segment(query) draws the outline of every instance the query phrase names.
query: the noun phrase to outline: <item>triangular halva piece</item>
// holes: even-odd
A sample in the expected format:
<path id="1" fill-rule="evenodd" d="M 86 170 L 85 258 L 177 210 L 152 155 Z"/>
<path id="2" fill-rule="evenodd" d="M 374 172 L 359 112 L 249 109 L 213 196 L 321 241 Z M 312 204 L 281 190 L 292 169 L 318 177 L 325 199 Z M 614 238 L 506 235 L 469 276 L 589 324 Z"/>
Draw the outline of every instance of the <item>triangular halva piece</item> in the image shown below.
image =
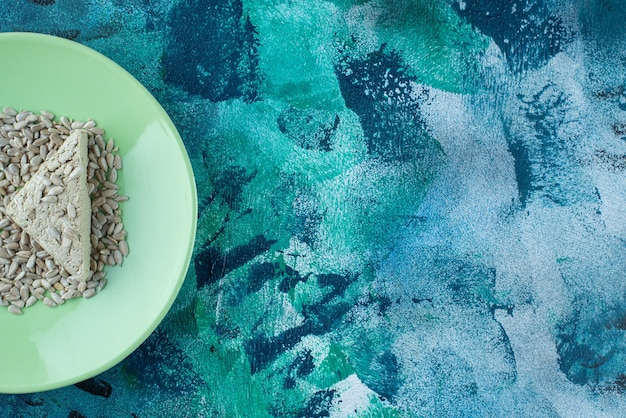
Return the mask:
<path id="1" fill-rule="evenodd" d="M 91 244 L 90 240 L 91 224 L 91 203 L 87 187 L 88 141 L 86 131 L 81 129 L 73 131 L 56 152 L 50 154 L 35 174 L 12 199 L 6 208 L 7 214 L 61 266 L 69 273 L 80 280 L 87 280 L 90 273 L 90 262 Z"/>

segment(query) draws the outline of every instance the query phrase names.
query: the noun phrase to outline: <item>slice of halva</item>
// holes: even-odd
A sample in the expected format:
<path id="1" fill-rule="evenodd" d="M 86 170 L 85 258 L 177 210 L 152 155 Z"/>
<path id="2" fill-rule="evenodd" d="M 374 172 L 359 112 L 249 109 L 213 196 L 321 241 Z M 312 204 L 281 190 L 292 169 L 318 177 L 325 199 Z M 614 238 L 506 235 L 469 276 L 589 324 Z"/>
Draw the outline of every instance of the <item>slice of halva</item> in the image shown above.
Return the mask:
<path id="1" fill-rule="evenodd" d="M 79 129 L 73 131 L 56 152 L 50 154 L 35 174 L 12 199 L 6 208 L 7 214 L 61 266 L 69 273 L 80 280 L 87 280 L 90 274 L 91 232 L 91 202 L 87 186 L 88 140 L 86 130 Z"/>

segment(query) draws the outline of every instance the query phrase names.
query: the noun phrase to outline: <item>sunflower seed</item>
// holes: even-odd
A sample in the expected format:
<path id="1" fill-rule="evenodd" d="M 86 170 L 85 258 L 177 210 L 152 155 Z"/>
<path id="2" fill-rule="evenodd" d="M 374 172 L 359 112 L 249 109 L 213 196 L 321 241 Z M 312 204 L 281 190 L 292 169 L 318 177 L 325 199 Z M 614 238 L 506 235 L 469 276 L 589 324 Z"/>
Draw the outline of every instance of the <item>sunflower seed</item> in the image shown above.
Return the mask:
<path id="1" fill-rule="evenodd" d="M 101 190 L 100 196 L 103 197 L 111 197 L 116 195 L 117 194 L 117 190 L 116 189 L 108 188 L 106 189 Z"/>
<path id="2" fill-rule="evenodd" d="M 52 122 L 53 118 L 49 118 L 45 117 L 41 116 L 43 117 L 40 117 L 41 122 L 42 122 L 48 130 L 52 129 L 53 124 Z"/>
<path id="3" fill-rule="evenodd" d="M 116 168 L 114 167 L 115 161 L 115 157 L 113 154 L 109 153 L 107 153 L 105 159 L 106 159 L 107 167 L 110 168 Z"/>
<path id="4" fill-rule="evenodd" d="M 107 171 L 109 167 L 106 158 L 101 156 L 98 160 L 98 162 L 99 166 L 102 170 Z"/>
<path id="5" fill-rule="evenodd" d="M 29 307 L 36 303 L 38 299 L 37 298 L 35 295 L 31 295 L 26 301 L 25 303 L 25 307 Z"/>
<path id="6" fill-rule="evenodd" d="M 67 117 L 63 116 L 60 119 L 61 124 L 66 128 L 69 129 L 71 128 L 71 123 L 68 119 Z"/>
<path id="7" fill-rule="evenodd" d="M 105 212 L 110 215 L 113 215 L 113 210 L 109 204 L 107 203 L 105 203 L 101 205 L 101 207 L 104 211 Z"/>
<path id="8" fill-rule="evenodd" d="M 62 193 L 63 193 L 64 189 L 62 186 L 55 186 L 51 188 L 50 189 L 47 194 L 49 196 L 57 196 Z"/>
<path id="9" fill-rule="evenodd" d="M 87 283 L 84 281 L 80 281 L 77 286 L 77 291 L 82 294 L 87 288 Z"/>
<path id="10" fill-rule="evenodd" d="M 22 120 L 20 121 L 16 121 L 14 124 L 14 129 L 16 130 L 20 130 L 24 128 L 28 123 L 26 120 Z"/>
<path id="11" fill-rule="evenodd" d="M 16 300 L 20 299 L 19 295 L 16 295 L 12 293 L 9 293 L 4 296 L 4 300 L 11 302 Z M 97 282 L 96 285 L 97 287 Z"/>
<path id="12" fill-rule="evenodd" d="M 13 108 L 9 106 L 5 106 L 3 109 L 3 113 L 9 116 L 13 116 L 13 117 L 17 115 L 17 111 Z"/>
<path id="13" fill-rule="evenodd" d="M 50 296 L 54 302 L 58 305 L 65 303 L 65 301 L 59 294 L 55 292 L 51 292 L 50 295 Z"/>
<path id="14" fill-rule="evenodd" d="M 14 259 L 11 263 L 9 268 L 8 275 L 11 276 L 15 274 L 16 273 L 19 266 L 18 262 Z"/>
<path id="15" fill-rule="evenodd" d="M 55 145 L 59 146 L 62 145 L 63 141 L 63 138 L 57 133 L 53 133 L 50 135 L 50 139 Z"/>
<path id="16" fill-rule="evenodd" d="M 46 289 L 42 287 L 41 287 L 34 289 L 32 293 L 38 300 L 42 300 L 44 298 Z"/>
<path id="17" fill-rule="evenodd" d="M 16 121 L 22 121 L 26 119 L 31 113 L 26 111 L 20 111 L 15 117 Z"/>
<path id="18" fill-rule="evenodd" d="M 119 207 L 119 203 L 113 198 L 108 198 L 107 197 L 106 202 L 114 211 L 118 209 Z"/>
<path id="19" fill-rule="evenodd" d="M 25 306 L 25 300 L 19 299 L 18 300 L 12 301 L 11 300 L 11 305 L 13 305 L 21 309 L 22 308 Z"/>
<path id="20" fill-rule="evenodd" d="M 53 184 L 57 186 L 63 186 L 63 182 L 61 178 L 58 174 L 54 173 L 50 176 L 50 180 L 52 183 Z"/>
<path id="21" fill-rule="evenodd" d="M 30 294 L 30 292 L 27 285 L 22 285 L 20 289 L 20 298 L 25 301 L 29 298 Z"/>
<path id="22" fill-rule="evenodd" d="M 95 179 L 100 183 L 104 183 L 102 182 L 106 181 L 106 177 L 105 170 L 100 169 L 96 169 L 98 170 L 95 170 Z"/>
<path id="23" fill-rule="evenodd" d="M 105 203 L 106 203 L 106 198 L 104 197 L 98 197 L 95 199 L 93 199 L 91 203 L 92 207 L 93 208 L 97 208 L 101 206 Z"/>
<path id="24" fill-rule="evenodd" d="M 78 178 L 82 173 L 83 171 L 82 167 L 77 167 L 73 169 L 73 171 L 68 175 L 69 180 L 73 180 Z"/>
<path id="25" fill-rule="evenodd" d="M 67 237 L 63 237 L 62 242 L 61 244 L 63 248 L 70 248 L 72 244 L 72 240 L 71 239 Z"/>
<path id="26" fill-rule="evenodd" d="M 50 279 L 55 277 L 59 275 L 59 270 L 57 269 L 53 269 L 55 270 L 51 270 L 47 272 L 46 271 L 45 277 L 50 280 Z"/>
<path id="27" fill-rule="evenodd" d="M 8 307 L 8 311 L 11 313 L 15 314 L 20 315 L 23 313 L 19 307 L 13 304 L 10 304 Z"/>
<path id="28" fill-rule="evenodd" d="M 73 219 L 76 218 L 77 214 L 75 206 L 71 203 L 70 202 L 67 206 L 67 214 L 69 219 Z"/>
<path id="29" fill-rule="evenodd" d="M 24 250 L 19 250 L 15 255 L 22 258 L 29 258 L 32 252 Z"/>
<path id="30" fill-rule="evenodd" d="M 36 154 L 30 161 L 31 167 L 36 167 L 40 165 L 43 161 L 43 157 L 40 156 L 42 155 Z"/>
<path id="31" fill-rule="evenodd" d="M 115 183 L 117 180 L 118 176 L 117 169 L 114 167 L 112 167 L 109 172 L 108 177 L 108 181 L 112 183 Z"/>
<path id="32" fill-rule="evenodd" d="M 55 227 L 51 225 L 49 225 L 47 229 L 48 233 L 50 236 L 52 238 L 57 241 L 60 241 L 61 239 L 61 235 L 58 229 Z"/>
<path id="33" fill-rule="evenodd" d="M 121 265 L 123 261 L 123 256 L 120 250 L 115 250 L 113 253 L 114 258 L 116 266 L 117 265 Z"/>

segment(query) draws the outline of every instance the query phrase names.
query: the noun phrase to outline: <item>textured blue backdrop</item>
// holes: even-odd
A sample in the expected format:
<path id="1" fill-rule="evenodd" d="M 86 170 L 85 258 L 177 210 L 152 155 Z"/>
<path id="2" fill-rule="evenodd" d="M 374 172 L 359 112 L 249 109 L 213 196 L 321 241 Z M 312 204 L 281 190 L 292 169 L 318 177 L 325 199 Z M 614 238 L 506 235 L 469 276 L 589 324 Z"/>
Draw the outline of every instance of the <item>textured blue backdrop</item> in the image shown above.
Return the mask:
<path id="1" fill-rule="evenodd" d="M 0 2 L 0 31 L 36 31 L 69 38 L 94 48 L 122 65 L 148 88 L 173 118 L 190 154 L 199 192 L 198 234 L 191 269 L 174 307 L 154 334 L 120 365 L 82 384 L 45 393 L 0 396 L 1 416 L 102 417 L 221 416 L 264 417 L 532 416 L 536 417 L 621 416 L 626 409 L 626 221 L 626 44 L 625 29 L 626 7 L 621 0 L 324 0 L 19 0 Z"/>

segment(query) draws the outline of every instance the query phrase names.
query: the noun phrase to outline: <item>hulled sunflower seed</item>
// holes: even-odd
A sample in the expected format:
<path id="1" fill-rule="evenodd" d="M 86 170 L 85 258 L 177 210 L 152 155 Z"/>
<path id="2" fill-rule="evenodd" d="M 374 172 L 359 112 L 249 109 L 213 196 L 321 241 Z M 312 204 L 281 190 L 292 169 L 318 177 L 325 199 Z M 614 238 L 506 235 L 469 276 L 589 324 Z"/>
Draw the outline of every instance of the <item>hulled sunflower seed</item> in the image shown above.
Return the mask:
<path id="1" fill-rule="evenodd" d="M 84 129 L 90 129 L 96 126 L 96 125 L 95 121 L 91 120 L 89 120 L 83 124 L 82 127 Z"/>
<path id="2" fill-rule="evenodd" d="M 3 113 L 9 116 L 15 117 L 17 115 L 17 111 L 13 108 L 9 106 L 5 106 L 4 108 L 3 106 Z"/>
<path id="3" fill-rule="evenodd" d="M 83 171 L 82 167 L 77 167 L 72 170 L 68 177 L 70 181 L 78 178 L 82 173 Z"/>
<path id="4" fill-rule="evenodd" d="M 67 212 L 68 218 L 72 219 L 76 218 L 77 214 L 75 206 L 71 203 L 70 202 L 67 206 Z"/>
<path id="5" fill-rule="evenodd" d="M 55 292 L 51 292 L 50 295 L 50 296 L 54 302 L 58 305 L 65 303 L 65 301 L 59 294 Z"/>
<path id="6" fill-rule="evenodd" d="M 57 196 L 64 192 L 64 188 L 61 186 L 55 186 L 51 188 L 50 189 L 47 194 L 49 196 Z"/>
<path id="7" fill-rule="evenodd" d="M 32 295 L 26 300 L 25 307 L 29 307 L 35 304 L 37 301 L 38 300 L 36 296 L 34 295 Z"/>
<path id="8" fill-rule="evenodd" d="M 20 289 L 20 298 L 25 301 L 26 301 L 30 295 L 30 292 L 28 286 L 24 285 L 22 285 Z"/>
<path id="9" fill-rule="evenodd" d="M 54 118 L 54 114 L 51 112 L 44 110 L 40 110 L 40 112 L 41 116 L 42 116 L 49 119 L 49 120 L 53 120 Z"/>
<path id="10" fill-rule="evenodd" d="M 71 123 L 68 119 L 67 117 L 63 116 L 60 119 L 60 121 L 65 128 L 70 129 L 71 127 Z"/>
<path id="11" fill-rule="evenodd" d="M 54 173 L 50 176 L 51 183 L 52 182 L 54 185 L 59 186 L 63 186 L 63 182 L 61 178 L 58 174 Z"/>
<path id="12" fill-rule="evenodd" d="M 4 300 L 11 302 L 17 300 L 21 298 L 19 296 L 12 293 L 11 293 L 4 295 Z M 97 287 L 97 282 L 96 285 Z"/>
<path id="13" fill-rule="evenodd" d="M 47 229 L 48 233 L 50 236 L 52 238 L 57 241 L 60 241 L 61 239 L 61 235 L 58 229 L 55 227 L 51 225 L 49 225 Z"/>
<path id="14" fill-rule="evenodd" d="M 77 287 L 77 291 L 82 294 L 87 288 L 87 283 L 84 281 L 82 281 L 78 283 Z"/>
<path id="15" fill-rule="evenodd" d="M 21 309 L 17 306 L 13 304 L 10 304 L 8 307 L 8 311 L 11 313 L 15 314 L 20 315 L 23 313 Z"/>

